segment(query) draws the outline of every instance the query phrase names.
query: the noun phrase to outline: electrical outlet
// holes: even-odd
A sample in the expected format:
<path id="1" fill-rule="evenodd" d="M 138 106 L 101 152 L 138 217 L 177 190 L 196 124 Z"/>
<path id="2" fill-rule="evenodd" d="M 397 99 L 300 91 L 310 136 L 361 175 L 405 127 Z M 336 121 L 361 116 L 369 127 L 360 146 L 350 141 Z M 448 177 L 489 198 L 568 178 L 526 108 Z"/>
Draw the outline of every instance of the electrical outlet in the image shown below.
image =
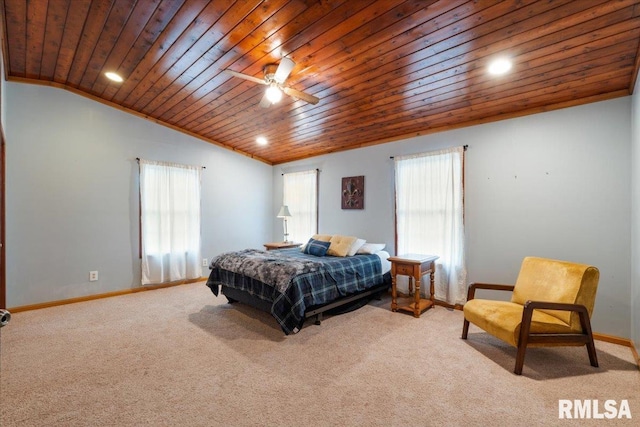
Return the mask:
<path id="1" fill-rule="evenodd" d="M 98 271 L 90 271 L 89 274 L 89 281 L 98 281 Z"/>
<path id="2" fill-rule="evenodd" d="M 207 258 L 203 258 L 202 262 L 202 266 L 204 267 L 208 267 L 208 260 Z"/>

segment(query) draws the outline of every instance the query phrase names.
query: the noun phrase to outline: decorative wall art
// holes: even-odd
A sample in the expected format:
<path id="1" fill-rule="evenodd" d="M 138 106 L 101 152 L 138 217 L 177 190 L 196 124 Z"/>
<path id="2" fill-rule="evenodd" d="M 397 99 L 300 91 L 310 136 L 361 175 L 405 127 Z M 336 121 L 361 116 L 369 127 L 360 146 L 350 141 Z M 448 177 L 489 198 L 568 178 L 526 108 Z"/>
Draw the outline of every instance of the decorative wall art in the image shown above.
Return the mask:
<path id="1" fill-rule="evenodd" d="M 341 205 L 342 209 L 364 209 L 364 176 L 358 176 L 354 177 L 346 177 L 342 178 L 342 182 Z"/>

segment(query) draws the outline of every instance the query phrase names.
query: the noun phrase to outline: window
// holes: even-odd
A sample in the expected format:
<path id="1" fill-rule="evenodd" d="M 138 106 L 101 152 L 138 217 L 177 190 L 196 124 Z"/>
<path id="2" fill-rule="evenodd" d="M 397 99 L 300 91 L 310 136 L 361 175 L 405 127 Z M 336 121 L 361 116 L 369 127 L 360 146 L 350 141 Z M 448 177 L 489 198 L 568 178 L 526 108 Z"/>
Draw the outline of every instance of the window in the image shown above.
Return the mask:
<path id="1" fill-rule="evenodd" d="M 395 158 L 396 214 L 397 253 L 401 255 L 405 253 L 417 253 L 437 255 L 435 282 L 435 298 L 453 304 L 463 304 L 466 299 L 466 272 L 464 256 L 463 191 L 463 168 L 464 148 L 459 147 L 451 149 Z"/>
<path id="2" fill-rule="evenodd" d="M 292 216 L 288 220 L 288 227 L 289 239 L 296 242 L 306 243 L 312 235 L 317 234 L 318 224 L 318 170 L 309 170 L 300 172 L 283 174 L 283 204 L 287 205 Z"/>
<path id="3" fill-rule="evenodd" d="M 142 284 L 156 284 L 188 279 L 200 278 L 202 274 L 200 259 L 200 181 L 201 167 L 140 160 L 141 234 L 142 264 Z"/>

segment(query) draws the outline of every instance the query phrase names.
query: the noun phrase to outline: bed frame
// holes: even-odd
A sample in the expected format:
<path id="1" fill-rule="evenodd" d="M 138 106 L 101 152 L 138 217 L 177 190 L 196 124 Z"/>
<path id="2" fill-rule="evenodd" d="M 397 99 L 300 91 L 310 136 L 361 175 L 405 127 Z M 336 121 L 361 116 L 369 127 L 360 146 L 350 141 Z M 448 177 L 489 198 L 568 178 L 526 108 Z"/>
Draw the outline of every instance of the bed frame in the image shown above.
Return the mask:
<path id="1" fill-rule="evenodd" d="M 314 325 L 320 325 L 323 319 L 323 313 L 331 312 L 327 314 L 339 314 L 349 312 L 361 307 L 367 304 L 371 298 L 381 300 L 381 295 L 389 290 L 391 283 L 391 278 L 390 273 L 386 273 L 383 277 L 383 283 L 379 285 L 365 290 L 359 293 L 343 297 L 324 305 L 314 306 L 310 307 L 305 313 L 305 320 L 314 317 Z M 260 310 L 271 313 L 271 302 L 260 299 L 245 291 L 221 285 L 221 291 L 231 304 L 238 302 L 249 305 Z"/>

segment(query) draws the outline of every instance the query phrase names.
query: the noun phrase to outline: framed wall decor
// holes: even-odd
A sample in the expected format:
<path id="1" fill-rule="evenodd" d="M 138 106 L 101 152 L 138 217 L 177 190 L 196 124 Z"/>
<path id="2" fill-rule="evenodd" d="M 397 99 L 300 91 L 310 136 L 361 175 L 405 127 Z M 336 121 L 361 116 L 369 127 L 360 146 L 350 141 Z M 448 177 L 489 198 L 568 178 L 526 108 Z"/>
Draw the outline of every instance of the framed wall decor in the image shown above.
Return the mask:
<path id="1" fill-rule="evenodd" d="M 364 209 L 364 176 L 356 176 L 354 177 L 346 177 L 342 178 L 341 205 L 342 209 Z"/>

